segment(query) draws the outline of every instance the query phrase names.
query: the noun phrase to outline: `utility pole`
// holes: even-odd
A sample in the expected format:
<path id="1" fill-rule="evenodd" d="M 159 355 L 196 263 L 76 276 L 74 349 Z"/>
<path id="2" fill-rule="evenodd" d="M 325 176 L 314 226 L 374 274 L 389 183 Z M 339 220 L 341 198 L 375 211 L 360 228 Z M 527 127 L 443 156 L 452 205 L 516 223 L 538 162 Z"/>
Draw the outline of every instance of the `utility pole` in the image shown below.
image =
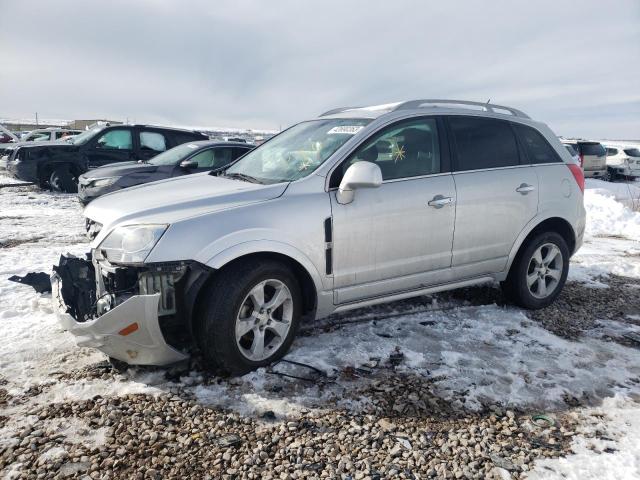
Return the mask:
<path id="1" fill-rule="evenodd" d="M 38 120 L 38 112 L 36 112 L 35 116 L 36 122 L 36 126 L 38 126 L 39 125 Z"/>

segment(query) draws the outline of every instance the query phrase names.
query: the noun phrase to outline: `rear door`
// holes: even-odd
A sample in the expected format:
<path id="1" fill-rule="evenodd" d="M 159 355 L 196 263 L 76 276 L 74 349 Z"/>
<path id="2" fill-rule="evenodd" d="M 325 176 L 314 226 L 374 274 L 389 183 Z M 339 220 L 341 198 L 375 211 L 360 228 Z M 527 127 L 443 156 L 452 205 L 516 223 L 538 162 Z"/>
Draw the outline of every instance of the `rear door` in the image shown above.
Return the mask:
<path id="1" fill-rule="evenodd" d="M 483 117 L 461 116 L 449 116 L 448 120 L 454 163 L 454 177 L 457 194 L 457 202 L 452 264 L 457 280 L 503 271 L 514 242 L 527 223 L 536 215 L 538 207 L 538 179 L 534 168 L 527 165 L 510 122 Z"/>
<path id="2" fill-rule="evenodd" d="M 96 168 L 111 163 L 135 160 L 134 141 L 133 131 L 131 127 L 117 127 L 107 129 L 97 135 L 97 138 L 88 145 L 86 151 L 87 162 L 88 168 Z"/>

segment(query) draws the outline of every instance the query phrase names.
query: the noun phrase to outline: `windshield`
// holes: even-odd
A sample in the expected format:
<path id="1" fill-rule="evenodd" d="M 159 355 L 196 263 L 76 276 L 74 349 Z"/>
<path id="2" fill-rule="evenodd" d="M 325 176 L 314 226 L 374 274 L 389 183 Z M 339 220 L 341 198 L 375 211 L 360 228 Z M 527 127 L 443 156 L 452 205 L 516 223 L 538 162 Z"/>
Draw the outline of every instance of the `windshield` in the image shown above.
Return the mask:
<path id="1" fill-rule="evenodd" d="M 152 158 L 149 162 L 150 164 L 158 166 L 175 165 L 186 157 L 200 148 L 198 145 L 191 143 L 187 143 L 166 151 Z"/>
<path id="2" fill-rule="evenodd" d="M 371 121 L 371 119 L 328 119 L 303 122 L 292 127 L 248 153 L 225 171 L 225 175 L 242 177 L 261 183 L 274 183 L 294 181 L 307 176 L 325 161 L 348 140 Z"/>
<path id="3" fill-rule="evenodd" d="M 81 133 L 69 140 L 69 142 L 75 145 L 80 145 L 84 144 L 92 138 L 97 134 L 105 128 L 103 127 L 99 127 L 89 130 L 85 131 Z"/>

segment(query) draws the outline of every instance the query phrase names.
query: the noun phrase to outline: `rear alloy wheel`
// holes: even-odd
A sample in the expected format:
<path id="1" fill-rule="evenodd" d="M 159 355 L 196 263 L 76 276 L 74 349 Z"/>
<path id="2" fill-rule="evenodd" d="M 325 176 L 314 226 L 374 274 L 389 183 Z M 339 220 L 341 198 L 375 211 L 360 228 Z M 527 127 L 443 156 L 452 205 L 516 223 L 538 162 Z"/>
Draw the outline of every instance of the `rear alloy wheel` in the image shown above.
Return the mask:
<path id="1" fill-rule="evenodd" d="M 261 262 L 244 262 L 230 266 L 218 272 L 212 283 L 206 290 L 211 293 L 202 302 L 194 320 L 194 337 L 209 368 L 221 374 L 241 375 L 280 359 L 289 349 L 296 333 L 302 309 L 302 298 L 297 280 L 285 265 L 270 260 Z"/>
<path id="2" fill-rule="evenodd" d="M 530 240 L 514 261 L 507 278 L 502 284 L 503 290 L 507 297 L 518 305 L 528 309 L 539 309 L 550 305 L 560 293 L 566 281 L 569 265 L 569 250 L 563 237 L 554 232 L 540 233 Z"/>
<path id="3" fill-rule="evenodd" d="M 49 177 L 49 185 L 52 190 L 57 192 L 72 193 L 77 193 L 77 182 L 67 165 L 63 165 L 54 168 Z"/>

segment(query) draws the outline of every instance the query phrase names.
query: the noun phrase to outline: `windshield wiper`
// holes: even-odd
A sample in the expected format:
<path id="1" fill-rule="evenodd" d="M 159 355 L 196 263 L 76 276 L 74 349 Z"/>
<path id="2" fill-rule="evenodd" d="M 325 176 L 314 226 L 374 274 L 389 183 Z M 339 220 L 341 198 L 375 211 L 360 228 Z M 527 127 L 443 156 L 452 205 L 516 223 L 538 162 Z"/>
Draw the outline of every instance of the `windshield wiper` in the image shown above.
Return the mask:
<path id="1" fill-rule="evenodd" d="M 238 179 L 252 183 L 256 183 L 260 184 L 263 182 L 261 182 L 257 179 L 256 178 L 246 174 L 233 172 L 234 173 L 224 173 L 220 176 L 228 177 L 226 178 Z"/>

